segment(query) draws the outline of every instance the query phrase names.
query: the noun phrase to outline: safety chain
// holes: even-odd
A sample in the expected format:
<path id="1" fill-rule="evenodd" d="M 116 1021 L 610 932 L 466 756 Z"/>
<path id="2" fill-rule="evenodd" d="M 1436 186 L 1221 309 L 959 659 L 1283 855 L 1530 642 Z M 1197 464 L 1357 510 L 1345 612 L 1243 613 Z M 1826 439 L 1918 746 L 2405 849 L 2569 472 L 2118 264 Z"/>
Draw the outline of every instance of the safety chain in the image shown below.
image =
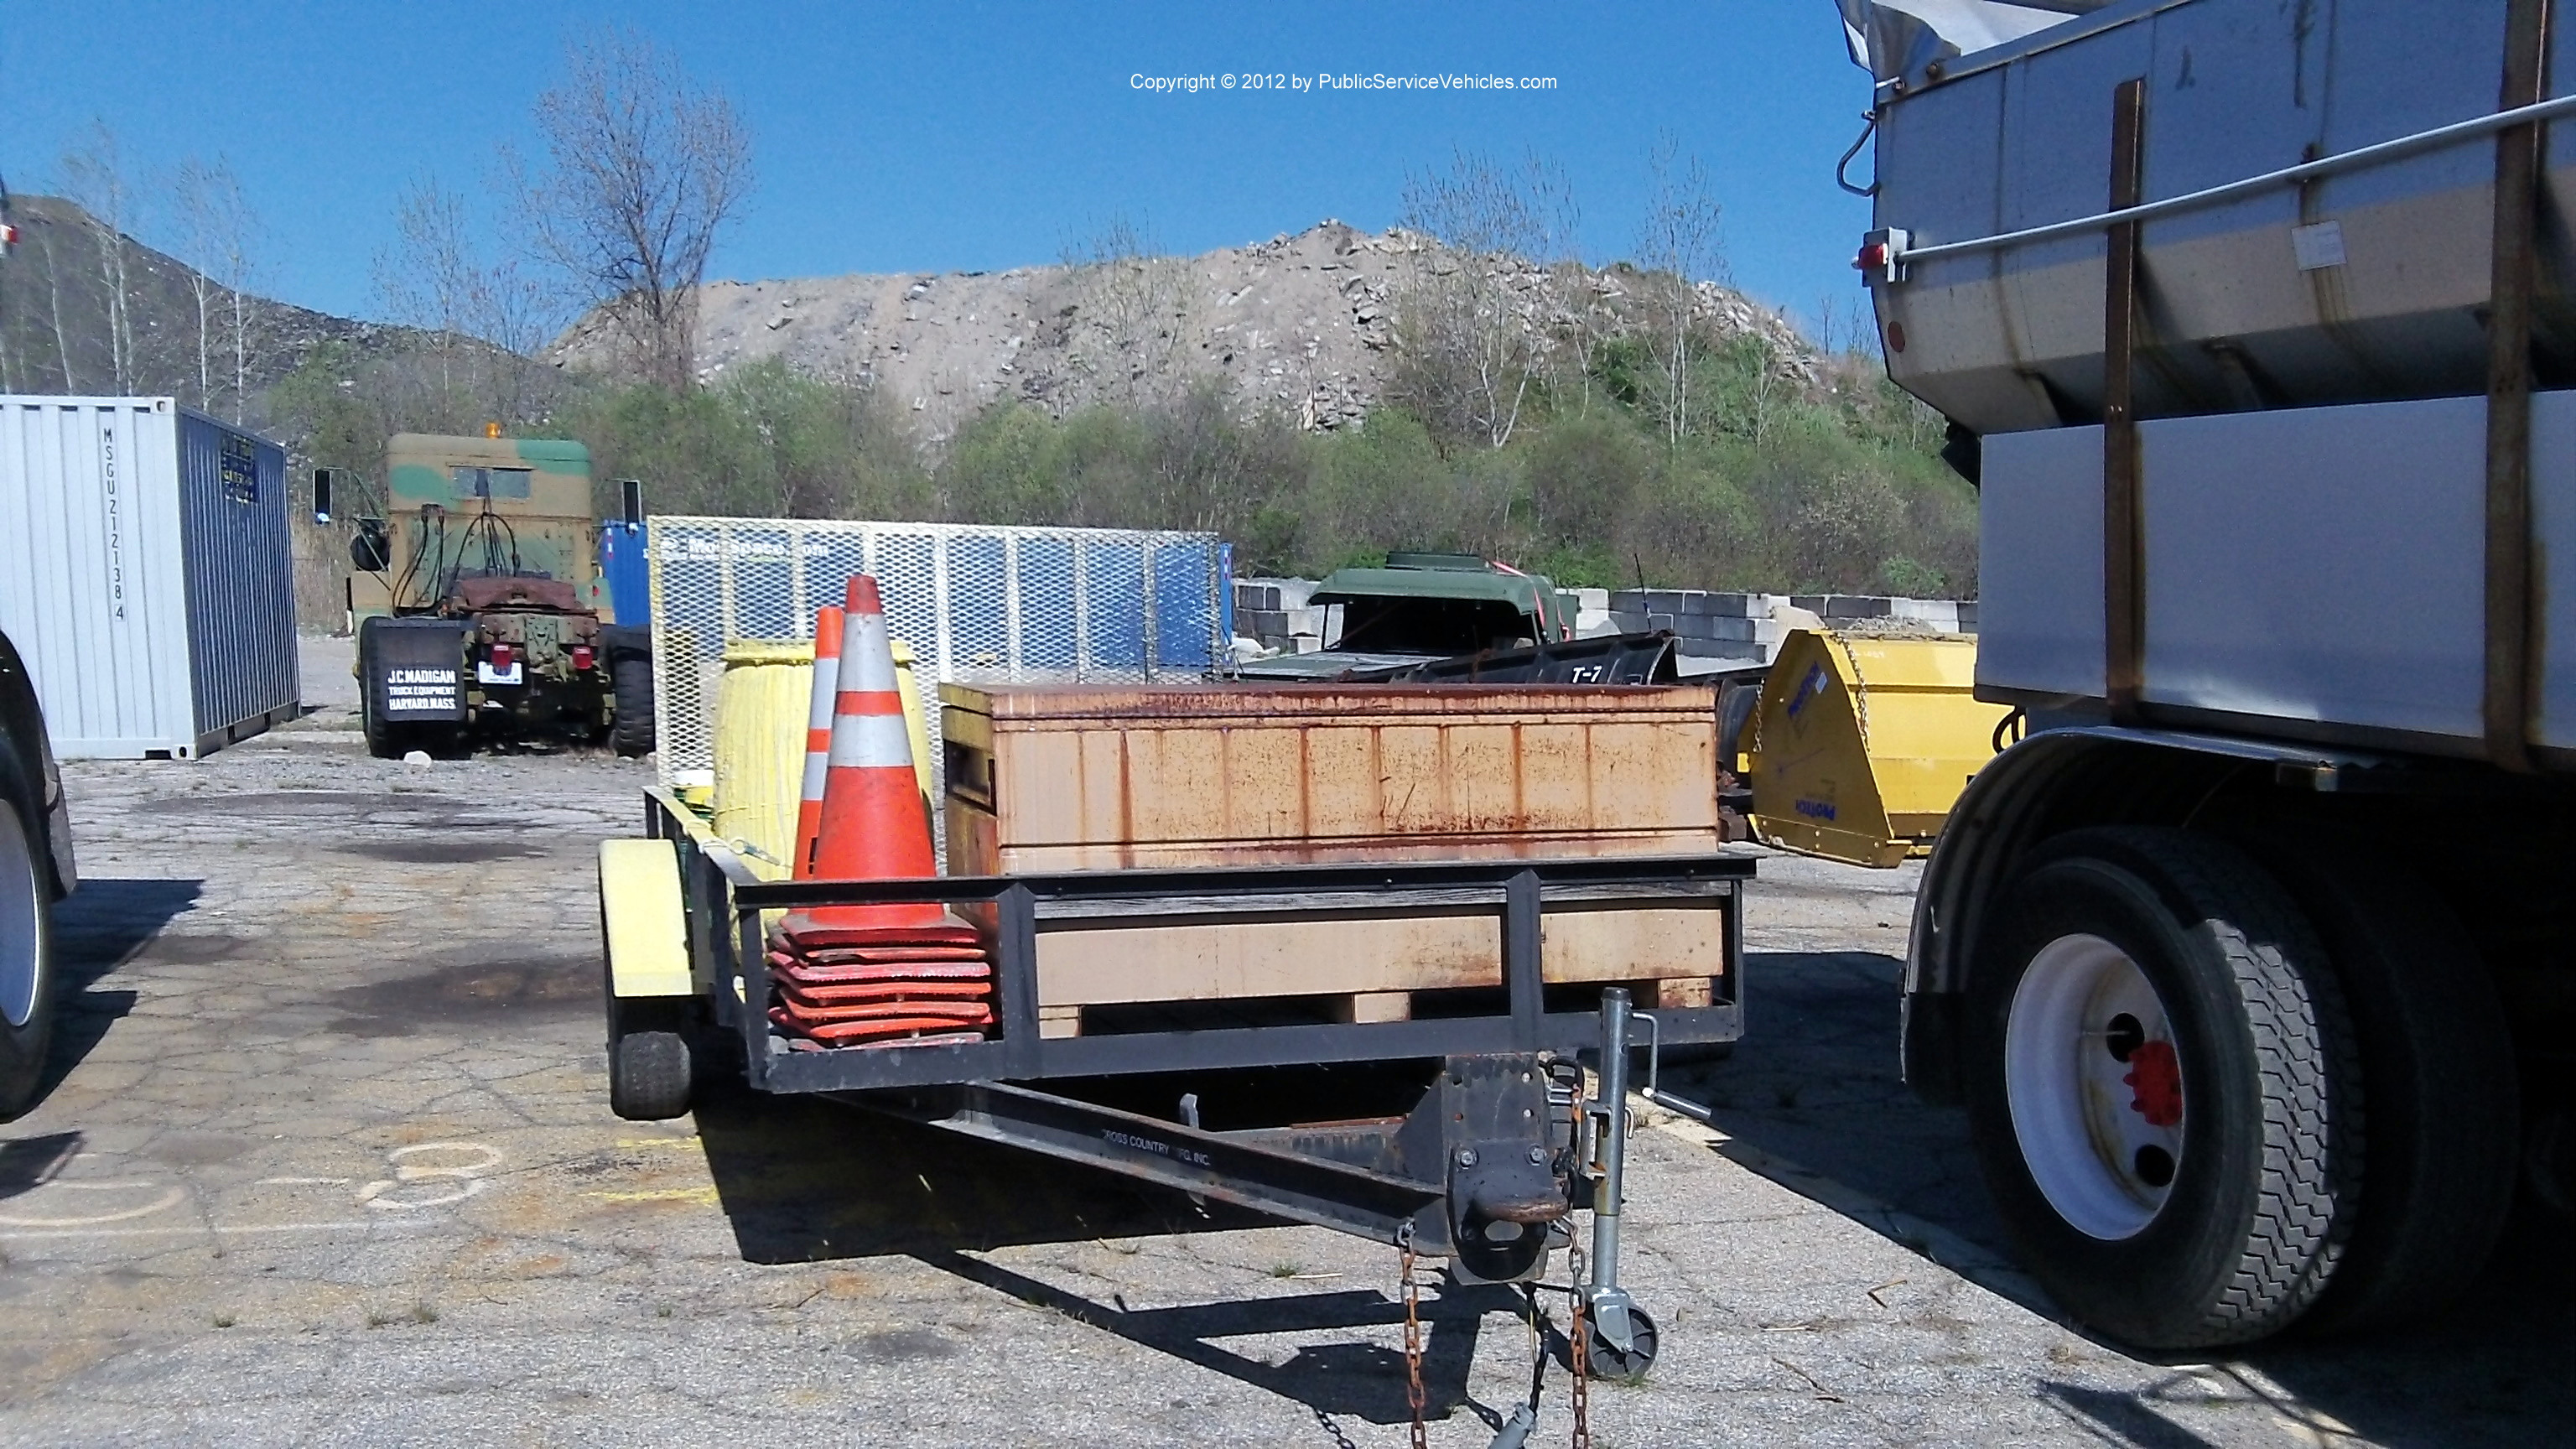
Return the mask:
<path id="1" fill-rule="evenodd" d="M 1404 1346 L 1408 1379 L 1407 1391 L 1410 1414 L 1410 1449 L 1427 1449 L 1426 1394 L 1422 1377 L 1422 1339 L 1418 1308 L 1419 1290 L 1416 1274 L 1417 1255 L 1414 1245 L 1414 1225 L 1409 1219 L 1398 1228 L 1397 1240 L 1401 1253 L 1401 1288 L 1405 1311 Z"/>
<path id="2" fill-rule="evenodd" d="M 1580 1233 L 1568 1232 L 1568 1267 L 1570 1287 L 1569 1340 L 1571 1439 L 1572 1449 L 1590 1449 L 1591 1439 L 1588 1421 L 1588 1317 L 1586 1261 Z M 1579 1081 L 1574 1096 L 1574 1135 L 1572 1140 L 1578 1159 L 1587 1120 L 1584 1085 Z"/>

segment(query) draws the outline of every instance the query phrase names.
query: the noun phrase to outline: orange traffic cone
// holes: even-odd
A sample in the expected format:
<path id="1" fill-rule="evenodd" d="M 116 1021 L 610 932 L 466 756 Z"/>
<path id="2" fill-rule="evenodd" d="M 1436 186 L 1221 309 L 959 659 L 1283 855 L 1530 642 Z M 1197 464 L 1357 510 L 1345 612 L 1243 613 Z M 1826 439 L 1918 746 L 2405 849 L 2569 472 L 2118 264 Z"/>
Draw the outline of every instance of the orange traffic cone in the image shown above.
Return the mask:
<path id="1" fill-rule="evenodd" d="M 830 746 L 837 705 L 838 664 L 843 645 L 844 611 L 841 606 L 826 606 L 817 611 L 809 725 L 792 874 L 799 879 L 812 878 L 828 776 Z"/>
<path id="2" fill-rule="evenodd" d="M 912 764 L 910 741 L 876 580 L 860 574 L 849 581 L 825 792 L 813 862 L 815 879 L 921 879 L 937 874 L 931 837 Z M 785 933 L 804 949 L 878 942 L 917 945 L 974 945 L 975 932 L 937 904 L 823 907 L 791 915 L 781 925 Z"/>

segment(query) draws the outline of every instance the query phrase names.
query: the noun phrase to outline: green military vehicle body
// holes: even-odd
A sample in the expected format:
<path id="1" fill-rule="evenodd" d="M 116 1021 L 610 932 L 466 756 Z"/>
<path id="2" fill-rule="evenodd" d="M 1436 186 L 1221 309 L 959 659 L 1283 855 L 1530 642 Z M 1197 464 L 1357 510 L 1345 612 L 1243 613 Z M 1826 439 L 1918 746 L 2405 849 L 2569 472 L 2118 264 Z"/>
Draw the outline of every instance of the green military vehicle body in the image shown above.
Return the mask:
<path id="1" fill-rule="evenodd" d="M 579 441 L 402 434 L 392 437 L 386 449 L 384 517 L 362 519 L 351 552 L 359 570 L 350 583 L 350 612 L 357 635 L 363 725 L 371 749 L 379 755 L 463 747 L 477 734 L 507 731 L 560 733 L 598 743 L 613 738 L 630 753 L 650 748 L 649 646 L 638 631 L 617 629 L 599 563 L 590 454 Z M 642 710 L 618 711 L 619 686 Z"/>
<path id="2" fill-rule="evenodd" d="M 1308 602 L 1310 607 L 1340 609 L 1339 633 L 1328 632 L 1323 651 L 1250 661 L 1238 667 L 1239 677 L 1262 680 L 1330 680 L 1353 670 L 1368 671 L 1495 650 L 1562 642 L 1573 638 L 1572 608 L 1548 578 L 1517 572 L 1470 554 L 1402 551 L 1389 553 L 1385 567 L 1340 569 L 1320 582 Z"/>

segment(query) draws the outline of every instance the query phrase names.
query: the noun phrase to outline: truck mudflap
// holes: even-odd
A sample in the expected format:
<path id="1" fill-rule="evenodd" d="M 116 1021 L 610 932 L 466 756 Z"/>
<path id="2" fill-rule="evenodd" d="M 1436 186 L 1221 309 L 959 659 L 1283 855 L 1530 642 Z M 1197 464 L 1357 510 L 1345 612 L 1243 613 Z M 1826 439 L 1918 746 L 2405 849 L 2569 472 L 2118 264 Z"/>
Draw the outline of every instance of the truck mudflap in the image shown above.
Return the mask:
<path id="1" fill-rule="evenodd" d="M 360 684 L 373 717 L 394 725 L 459 723 L 468 717 L 465 676 L 467 624 L 445 618 L 370 618 L 362 625 L 359 648 Z"/>

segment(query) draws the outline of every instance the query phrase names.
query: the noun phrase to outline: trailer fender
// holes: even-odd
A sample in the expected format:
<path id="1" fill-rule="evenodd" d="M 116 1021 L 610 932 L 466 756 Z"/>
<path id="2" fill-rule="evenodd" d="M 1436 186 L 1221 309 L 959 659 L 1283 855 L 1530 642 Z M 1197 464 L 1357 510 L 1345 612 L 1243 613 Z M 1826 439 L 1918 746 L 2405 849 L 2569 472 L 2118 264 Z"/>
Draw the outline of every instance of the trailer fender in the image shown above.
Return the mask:
<path id="1" fill-rule="evenodd" d="M 678 853 L 672 841 L 657 839 L 621 839 L 602 842 L 599 858 L 601 911 L 610 996 L 619 1001 L 649 998 L 686 998 L 694 995 Z"/>
<path id="2" fill-rule="evenodd" d="M 1903 1076 L 1919 1096 L 1939 1104 L 1963 1102 L 1959 1026 L 1970 971 L 1991 905 L 2014 879 L 2022 857 L 2041 842 L 2066 831 L 2104 825 L 2187 826 L 2200 806 L 2231 779 L 2245 774 L 2312 781 L 2315 789 L 2331 789 L 2340 771 L 2372 769 L 2384 762 L 2374 757 L 2311 745 L 2174 731 L 2085 724 L 2040 730 L 1996 756 L 1971 778 L 1933 849 L 1916 896 L 1905 976 L 1901 1047 Z"/>

